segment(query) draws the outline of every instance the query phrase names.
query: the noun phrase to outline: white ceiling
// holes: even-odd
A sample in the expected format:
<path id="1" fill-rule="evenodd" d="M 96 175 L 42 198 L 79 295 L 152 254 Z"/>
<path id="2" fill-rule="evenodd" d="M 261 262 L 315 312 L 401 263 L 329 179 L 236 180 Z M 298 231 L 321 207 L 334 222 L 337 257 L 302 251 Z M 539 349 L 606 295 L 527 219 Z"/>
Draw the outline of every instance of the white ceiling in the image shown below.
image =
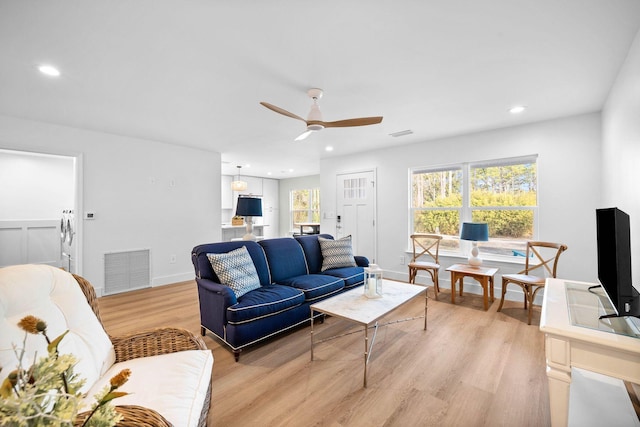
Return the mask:
<path id="1" fill-rule="evenodd" d="M 235 173 L 236 165 L 251 164 L 242 174 L 278 178 L 318 174 L 321 158 L 600 110 L 640 24 L 640 0 L 406 0 L 402 1 L 330 0 L 227 1 L 217 0 L 0 0 L 0 114 L 222 152 L 223 173 Z M 319 105 L 327 121 L 366 116 L 384 115 L 382 124 L 355 128 L 325 129 L 300 142 L 292 142 L 304 129 L 304 123 L 275 113 L 259 105 L 263 100 L 306 118 L 311 102 L 305 93 L 312 86 L 325 90 Z M 43 77 L 35 68 L 42 63 L 55 64 L 63 74 L 57 79 Z M 528 105 L 526 112 L 515 117 L 506 111 L 514 104 Z M 389 133 L 411 129 L 414 134 L 393 139 Z M 326 144 L 334 147 L 332 154 L 324 151 Z"/>

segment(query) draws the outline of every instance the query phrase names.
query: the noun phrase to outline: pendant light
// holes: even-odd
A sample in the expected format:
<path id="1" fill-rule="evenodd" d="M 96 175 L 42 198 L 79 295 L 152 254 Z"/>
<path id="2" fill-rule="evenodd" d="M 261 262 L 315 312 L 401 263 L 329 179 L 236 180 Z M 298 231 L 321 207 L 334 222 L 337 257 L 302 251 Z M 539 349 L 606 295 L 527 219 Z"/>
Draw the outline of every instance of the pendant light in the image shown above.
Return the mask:
<path id="1" fill-rule="evenodd" d="M 247 190 L 248 186 L 247 182 L 245 181 L 240 180 L 240 172 L 241 166 L 238 165 L 237 168 L 238 168 L 238 172 L 237 179 L 233 181 L 232 180 L 231 187 L 233 191 L 243 191 Z"/>

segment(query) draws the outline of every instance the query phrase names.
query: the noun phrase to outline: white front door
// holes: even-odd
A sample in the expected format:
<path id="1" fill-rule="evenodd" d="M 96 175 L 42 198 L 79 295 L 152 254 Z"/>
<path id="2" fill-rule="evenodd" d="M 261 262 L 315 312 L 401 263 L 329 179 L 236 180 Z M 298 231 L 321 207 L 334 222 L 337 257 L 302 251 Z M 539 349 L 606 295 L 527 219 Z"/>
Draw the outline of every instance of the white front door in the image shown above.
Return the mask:
<path id="1" fill-rule="evenodd" d="M 354 255 L 362 255 L 367 257 L 372 264 L 376 259 L 375 194 L 375 172 L 370 171 L 337 175 L 337 184 L 336 193 L 337 197 L 336 238 L 352 235 L 352 239 Z"/>

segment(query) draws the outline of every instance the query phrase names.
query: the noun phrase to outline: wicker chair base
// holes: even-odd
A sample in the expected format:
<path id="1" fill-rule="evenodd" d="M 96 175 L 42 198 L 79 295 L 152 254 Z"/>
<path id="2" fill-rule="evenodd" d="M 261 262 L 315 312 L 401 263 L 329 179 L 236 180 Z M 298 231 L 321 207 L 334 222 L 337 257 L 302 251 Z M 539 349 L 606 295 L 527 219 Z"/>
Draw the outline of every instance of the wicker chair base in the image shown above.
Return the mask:
<path id="1" fill-rule="evenodd" d="M 139 406 L 131 405 L 124 405 L 120 406 L 115 406 L 115 410 L 124 417 L 117 425 L 119 427 L 172 427 L 172 424 L 167 421 L 164 417 L 157 412 L 153 410 Z M 91 411 L 87 411 L 78 415 L 74 423 L 74 427 L 80 427 L 89 415 Z"/>

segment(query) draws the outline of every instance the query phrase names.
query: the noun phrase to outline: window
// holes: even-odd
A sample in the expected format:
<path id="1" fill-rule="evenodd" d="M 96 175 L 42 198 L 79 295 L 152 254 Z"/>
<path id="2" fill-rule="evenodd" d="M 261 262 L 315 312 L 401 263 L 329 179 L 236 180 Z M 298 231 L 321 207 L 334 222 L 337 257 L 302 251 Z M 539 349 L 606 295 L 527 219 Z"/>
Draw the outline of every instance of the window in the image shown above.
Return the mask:
<path id="1" fill-rule="evenodd" d="M 441 245 L 442 250 L 460 251 L 459 231 L 462 223 L 468 221 L 489 223 L 490 241 L 478 243 L 483 253 L 501 256 L 523 256 L 527 240 L 534 238 L 537 212 L 537 171 L 536 158 L 532 157 L 506 159 L 477 163 L 468 163 L 437 168 L 418 168 L 411 171 L 411 232 L 434 233 L 444 235 Z"/>
<path id="2" fill-rule="evenodd" d="M 290 193 L 290 207 L 291 229 L 294 230 L 299 229 L 294 224 L 307 222 L 318 223 L 320 222 L 320 191 L 318 187 L 314 189 L 308 189 L 292 190 Z"/>
<path id="3" fill-rule="evenodd" d="M 448 168 L 421 170 L 413 170 L 412 175 L 412 221 L 413 233 L 430 233 L 441 234 L 445 237 L 441 242 L 441 250 L 458 250 L 459 246 L 458 240 L 452 237 L 457 236 L 460 228 L 463 204 L 462 190 L 463 178 L 463 171 L 460 165 Z"/>

